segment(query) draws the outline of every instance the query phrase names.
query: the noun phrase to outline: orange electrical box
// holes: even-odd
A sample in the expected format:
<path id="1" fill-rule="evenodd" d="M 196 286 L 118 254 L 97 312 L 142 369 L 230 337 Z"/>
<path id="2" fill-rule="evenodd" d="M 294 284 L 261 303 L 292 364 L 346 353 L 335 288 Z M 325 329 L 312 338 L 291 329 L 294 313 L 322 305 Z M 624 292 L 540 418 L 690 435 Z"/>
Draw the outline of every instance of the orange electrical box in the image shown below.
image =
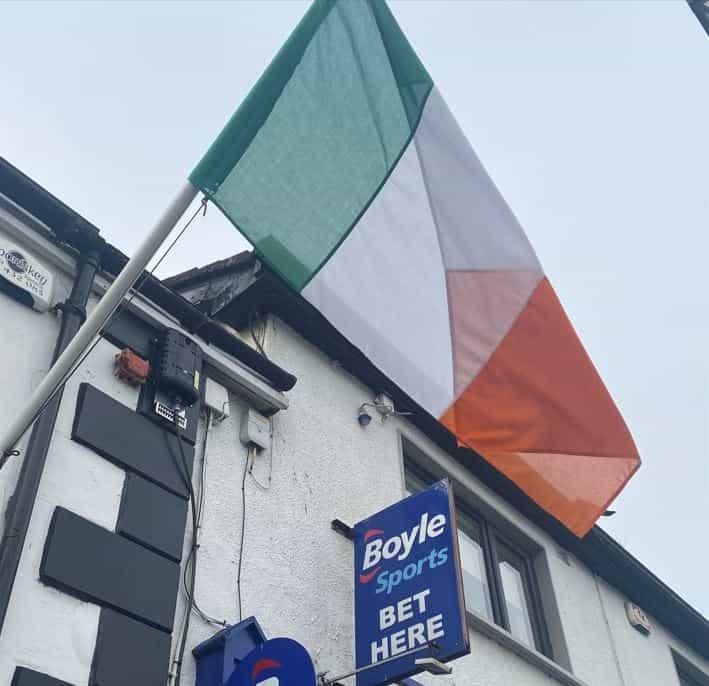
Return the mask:
<path id="1" fill-rule="evenodd" d="M 150 365 L 148 361 L 135 354 L 132 350 L 126 348 L 115 356 L 114 367 L 115 376 L 120 380 L 134 386 L 139 386 L 144 384 L 148 377 L 150 369 Z"/>

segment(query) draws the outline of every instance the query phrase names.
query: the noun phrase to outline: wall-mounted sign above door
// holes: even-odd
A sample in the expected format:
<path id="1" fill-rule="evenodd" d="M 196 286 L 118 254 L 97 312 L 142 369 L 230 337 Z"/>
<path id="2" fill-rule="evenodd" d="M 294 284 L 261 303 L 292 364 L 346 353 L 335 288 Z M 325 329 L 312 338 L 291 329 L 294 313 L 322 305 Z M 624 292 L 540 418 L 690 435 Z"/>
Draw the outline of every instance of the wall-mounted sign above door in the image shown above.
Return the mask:
<path id="1" fill-rule="evenodd" d="M 4 236 L 0 236 L 0 289 L 15 299 L 39 311 L 46 311 L 51 305 L 54 278 L 50 270 L 25 249 L 20 247 L 8 240 Z"/>
<path id="2" fill-rule="evenodd" d="M 377 686 L 391 683 L 426 669 L 422 665 L 428 657 L 444 662 L 469 652 L 457 540 L 457 531 L 452 488 L 448 480 L 443 480 L 357 524 L 354 528 L 355 558 L 355 608 L 356 664 L 358 669 L 357 686 Z"/>

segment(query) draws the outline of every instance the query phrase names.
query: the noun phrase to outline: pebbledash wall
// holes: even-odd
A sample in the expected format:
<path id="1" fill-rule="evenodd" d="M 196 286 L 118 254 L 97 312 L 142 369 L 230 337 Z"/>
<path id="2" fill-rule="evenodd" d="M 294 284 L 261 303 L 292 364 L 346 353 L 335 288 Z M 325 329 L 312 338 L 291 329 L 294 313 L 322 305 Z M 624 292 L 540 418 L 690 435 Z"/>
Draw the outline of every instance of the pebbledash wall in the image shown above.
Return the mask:
<path id="1" fill-rule="evenodd" d="M 96 360 L 75 375 L 66 388 L 40 489 L 16 578 L 0 643 L 0 683 L 10 684 L 16 666 L 41 667 L 43 672 L 60 675 L 71 682 L 86 683 L 96 635 L 100 608 L 39 583 L 39 567 L 50 520 L 55 507 L 62 506 L 106 528 L 115 527 L 124 479 L 123 471 L 70 439 L 78 383 L 88 380 L 109 391 L 122 403 L 136 402 L 137 392 L 129 387 L 113 383 L 110 366 L 104 368 L 111 353 L 109 344 L 103 343 L 95 349 Z M 0 295 L 0 316 L 3 322 L 1 338 L 5 369 L 0 387 L 1 425 L 5 425 L 14 410 L 39 382 L 49 366 L 59 329 L 58 316 L 34 311 L 4 294 Z M 4 202 L 0 210 L 0 237 L 7 237 L 45 262 L 55 276 L 54 302 L 64 301 L 70 292 L 74 269 L 73 260 L 35 232 L 29 217 L 24 221 Z M 4 532 L 6 508 L 18 477 L 21 460 L 12 457 L 0 473 L 0 531 Z M 18 446 L 24 455 L 28 437 L 27 433 Z"/>
<path id="2" fill-rule="evenodd" d="M 628 624 L 624 596 L 455 460 L 402 417 L 376 418 L 364 429 L 355 420 L 360 403 L 372 400 L 374 392 L 275 315 L 265 316 L 264 348 L 270 359 L 299 378 L 287 397 L 263 386 L 258 393 L 243 392 L 244 366 L 194 335 L 211 361 L 204 369 L 230 389 L 229 417 L 200 421 L 194 444 L 194 475 L 205 460 L 204 513 L 200 538 L 196 599 L 204 613 L 231 624 L 238 621 L 237 583 L 241 530 L 244 525 L 241 590 L 243 616 L 255 615 L 267 636 L 292 636 L 307 646 L 320 672 L 343 673 L 354 667 L 352 542 L 331 528 L 333 518 L 352 524 L 405 496 L 403 444 L 427 470 L 452 477 L 458 497 L 494 520 L 497 526 L 527 539 L 537 550 L 534 561 L 555 661 L 550 660 L 484 619 L 470 615 L 471 655 L 454 662 L 451 677 L 416 676 L 421 684 L 445 686 L 571 685 L 604 686 L 680 686 L 675 660 L 681 659 L 709 676 L 709 660 L 673 636 L 649 613 L 653 628 L 646 637 Z M 19 685 L 67 683 L 76 686 L 130 683 L 136 686 L 165 685 L 187 603 L 172 574 L 187 557 L 189 536 L 184 536 L 182 553 L 155 551 L 155 544 L 129 536 L 119 522 L 128 481 L 142 477 L 155 495 L 155 522 L 165 515 L 157 502 L 166 497 L 176 508 L 177 530 L 189 533 L 186 500 L 168 476 L 148 473 L 155 464 L 128 464 L 110 453 L 119 449 L 89 445 L 90 422 L 77 437 L 80 388 L 92 387 L 91 403 L 107 396 L 118 403 L 106 405 L 109 416 L 138 417 L 139 391 L 113 377 L 113 357 L 127 341 L 103 340 L 67 384 L 0 640 L 0 684 L 10 684 L 16 672 L 25 675 Z M 1 427 L 48 367 L 59 326 L 56 314 L 35 312 L 0 293 L 1 338 L 5 369 L 0 387 Z M 97 535 L 108 546 L 128 544 L 146 570 L 145 589 L 135 577 L 137 606 L 110 588 L 87 589 L 93 580 L 70 580 L 75 571 L 52 563 L 48 542 L 77 523 L 69 516 L 50 527 L 58 508 L 102 529 Z M 6 198 L 0 204 L 0 236 L 7 235 L 50 265 L 57 279 L 55 302 L 63 300 L 71 287 L 74 259 L 42 233 L 42 226 Z M 245 483 L 245 509 L 241 489 L 247 451 L 238 437 L 242 413 L 250 404 L 272 403 L 272 449 L 259 453 Z M 195 664 L 190 651 L 218 629 L 192 615 L 181 683 L 194 684 Z M 138 297 L 132 309 L 145 322 L 181 327 L 168 313 Z M 0 473 L 0 510 L 4 513 L 17 478 L 21 458 L 13 458 Z M 166 580 L 166 607 L 139 603 L 141 589 L 156 593 L 156 574 Z M 138 639 L 105 648 L 112 627 Z M 142 670 L 141 662 L 155 659 L 143 649 L 154 640 L 161 663 Z M 84 554 L 81 540 L 72 543 L 79 557 Z M 93 304 L 107 281 L 99 279 Z M 41 673 L 57 681 L 31 681 Z"/>
<path id="3" fill-rule="evenodd" d="M 496 514 L 504 522 L 540 547 L 535 564 L 544 593 L 544 609 L 550 625 L 558 618 L 553 648 L 563 667 L 524 647 L 506 632 L 480 618 L 471 618 L 471 654 L 454 662 L 452 677 L 415 677 L 423 683 L 455 686 L 581 684 L 592 686 L 667 686 L 679 684 L 673 649 L 709 675 L 709 662 L 681 643 L 653 619 L 652 633 L 646 637 L 629 625 L 624 604 L 627 599 L 594 574 L 418 432 L 402 418 L 390 418 L 384 424 L 375 418 L 365 430 L 355 420 L 357 406 L 373 397 L 371 392 L 277 318 L 270 318 L 265 351 L 300 379 L 290 395 L 290 409 L 274 418 L 273 479 L 270 492 L 262 492 L 251 480 L 247 482 L 247 523 L 244 555 L 243 594 L 247 612 L 259 615 L 268 631 L 298 637 L 317 658 L 319 669 L 343 674 L 353 665 L 352 596 L 353 592 L 351 544 L 328 527 L 334 517 L 351 524 L 405 496 L 401 437 L 407 439 L 454 480 L 457 496 L 470 502 L 476 510 Z M 210 521 L 216 521 L 225 507 L 236 521 L 241 517 L 237 483 L 208 481 Z M 212 612 L 223 600 L 215 592 L 212 606 L 210 589 L 217 590 L 233 562 L 215 555 L 213 568 L 202 568 L 202 599 Z M 212 536 L 208 521 L 202 546 L 221 545 L 222 533 Z M 268 470 L 267 460 L 257 460 L 257 475 L 262 481 Z M 223 425 L 214 429 L 215 443 L 220 432 L 228 432 L 226 443 L 234 430 Z M 195 641 L 208 634 L 196 627 Z"/>
<path id="4" fill-rule="evenodd" d="M 174 431 L 149 413 L 142 413 L 141 391 L 114 378 L 114 359 L 118 351 L 128 346 L 143 354 L 146 342 L 168 326 L 188 334 L 175 317 L 139 296 L 107 326 L 107 332 L 66 385 L 0 636 L 0 683 L 21 686 L 141 684 L 167 684 L 176 625 L 183 619 L 184 606 L 176 606 L 189 499 L 174 465 L 179 456 Z M 36 312 L 3 292 L 0 296 L 0 315 L 5 321 L 1 337 L 6 368 L 0 385 L 1 427 L 10 419 L 14 408 L 32 391 L 49 367 L 60 327 L 60 315 L 55 312 Z M 0 195 L 0 239 L 11 240 L 21 253 L 42 261 L 55 278 L 53 305 L 67 300 L 76 270 L 76 254 L 58 246 L 51 230 L 10 199 Z M 195 336 L 204 353 L 203 378 L 217 375 L 235 405 L 245 401 L 262 411 L 275 412 L 288 406 L 288 399 L 236 358 Z M 7 512 L 13 508 L 21 465 L 27 454 L 28 432 L 18 444 L 20 455 L 10 459 L 0 473 L 0 531 L 3 547 L 18 534 L 8 527 Z M 195 430 L 186 430 L 185 452 L 192 467 L 196 439 L 202 440 L 205 425 L 201 421 Z M 97 278 L 87 307 L 90 311 L 111 281 L 105 273 Z M 242 453 L 238 443 L 233 445 L 226 464 L 232 469 Z M 225 605 L 224 618 L 234 620 L 233 589 L 230 602 Z"/>

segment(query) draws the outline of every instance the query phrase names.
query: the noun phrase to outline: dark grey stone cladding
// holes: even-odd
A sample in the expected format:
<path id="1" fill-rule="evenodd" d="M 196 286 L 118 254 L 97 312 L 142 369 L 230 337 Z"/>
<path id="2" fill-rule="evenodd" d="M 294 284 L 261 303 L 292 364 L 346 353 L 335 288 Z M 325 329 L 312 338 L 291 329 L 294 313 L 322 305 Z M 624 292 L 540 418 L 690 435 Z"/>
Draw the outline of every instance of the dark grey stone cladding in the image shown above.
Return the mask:
<path id="1" fill-rule="evenodd" d="M 90 384 L 82 384 L 79 391 L 71 438 L 127 471 L 115 533 L 61 507 L 55 509 L 46 540 L 40 571 L 40 580 L 64 592 L 102 606 L 89 686 L 111 686 L 115 685 L 150 686 L 167 683 L 171 643 L 188 506 L 188 493 L 178 439 L 174 432 L 159 421 L 125 406 Z M 65 682 L 19 667 L 12 686 L 61 686 Z M 194 448 L 191 441 L 182 441 L 189 479 L 193 468 Z M 191 433 L 195 434 L 200 408 L 193 407 Z M 139 347 L 145 348 L 147 336 L 142 336 Z"/>
<path id="2" fill-rule="evenodd" d="M 184 481 L 178 470 L 181 460 L 176 436 L 145 417 L 138 414 L 91 385 L 84 383 L 80 387 L 72 434 L 74 440 L 92 449 L 100 455 L 129 471 L 134 472 L 172 492 L 186 499 L 188 494 Z M 183 442 L 190 476 L 195 447 Z"/>
<path id="3" fill-rule="evenodd" d="M 61 507 L 56 507 L 51 521 L 40 568 L 40 579 L 44 582 L 77 597 L 107 607 L 113 608 L 145 623 L 168 632 L 172 631 L 180 570 L 179 565 L 118 534 L 107 530 Z"/>
<path id="4" fill-rule="evenodd" d="M 16 667 L 11 684 L 11 686 L 73 686 L 67 682 L 56 679 L 45 674 L 40 673 L 24 667 Z"/>
<path id="5" fill-rule="evenodd" d="M 125 481 L 116 529 L 117 533 L 136 542 L 177 562 L 181 560 L 186 517 L 188 506 L 187 501 L 160 487 L 136 474 L 129 473 Z"/>
<path id="6" fill-rule="evenodd" d="M 165 685 L 167 679 L 171 640 L 168 634 L 143 624 L 104 607 L 100 615 L 97 641 L 94 653 L 89 686 Z"/>

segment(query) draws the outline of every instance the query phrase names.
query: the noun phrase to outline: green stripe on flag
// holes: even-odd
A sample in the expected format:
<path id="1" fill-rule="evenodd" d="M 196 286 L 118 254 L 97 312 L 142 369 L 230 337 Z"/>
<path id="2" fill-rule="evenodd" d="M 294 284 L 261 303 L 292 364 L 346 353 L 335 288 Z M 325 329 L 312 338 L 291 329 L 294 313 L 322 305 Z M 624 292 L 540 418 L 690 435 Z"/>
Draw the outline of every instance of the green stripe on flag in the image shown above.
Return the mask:
<path id="1" fill-rule="evenodd" d="M 301 290 L 343 240 L 379 190 L 403 152 L 418 124 L 432 81 L 382 0 L 316 0 L 300 24 L 189 178 L 226 214 L 254 246 L 258 254 L 296 290 Z"/>

